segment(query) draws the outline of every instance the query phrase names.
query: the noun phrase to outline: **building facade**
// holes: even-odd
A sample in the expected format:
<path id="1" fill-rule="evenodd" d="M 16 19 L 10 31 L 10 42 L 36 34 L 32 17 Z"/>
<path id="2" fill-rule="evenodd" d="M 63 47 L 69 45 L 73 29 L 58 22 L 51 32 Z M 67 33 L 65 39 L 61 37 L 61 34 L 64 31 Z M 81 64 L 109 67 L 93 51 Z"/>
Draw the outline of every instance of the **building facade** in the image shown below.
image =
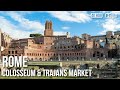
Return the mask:
<path id="1" fill-rule="evenodd" d="M 8 48 L 4 49 L 2 52 L 2 57 L 3 55 L 12 56 L 18 56 L 23 55 L 28 57 L 28 60 L 33 61 L 56 61 L 63 60 L 61 61 L 68 60 L 96 60 L 100 59 L 100 60 L 104 59 L 113 58 L 112 56 L 111 58 L 111 50 L 116 49 L 114 50 L 118 49 L 117 52 L 118 55 L 119 51 L 120 51 L 118 48 L 120 44 L 119 41 L 120 43 L 119 35 L 115 33 L 115 35 L 113 35 L 111 31 L 107 32 L 106 31 L 106 35 L 96 36 L 92 36 L 87 34 L 83 34 L 81 38 L 76 36 L 72 37 L 68 34 L 68 32 L 64 35 L 59 36 L 53 35 L 52 21 L 46 21 L 45 26 L 44 35 L 39 37 L 30 38 L 26 38 L 17 40 L 12 40 L 8 46 Z M 116 39 L 113 38 L 118 38 Z M 7 43 L 6 46 L 7 48 Z M 116 40 L 118 41 L 115 41 Z M 116 46 L 117 45 L 117 48 Z"/>
<path id="2" fill-rule="evenodd" d="M 1 58 L 2 51 L 3 51 L 7 48 L 9 48 L 10 44 L 12 40 L 12 39 L 9 35 L 4 32 L 2 32 L 1 28 L 0 31 L 0 60 Z"/>

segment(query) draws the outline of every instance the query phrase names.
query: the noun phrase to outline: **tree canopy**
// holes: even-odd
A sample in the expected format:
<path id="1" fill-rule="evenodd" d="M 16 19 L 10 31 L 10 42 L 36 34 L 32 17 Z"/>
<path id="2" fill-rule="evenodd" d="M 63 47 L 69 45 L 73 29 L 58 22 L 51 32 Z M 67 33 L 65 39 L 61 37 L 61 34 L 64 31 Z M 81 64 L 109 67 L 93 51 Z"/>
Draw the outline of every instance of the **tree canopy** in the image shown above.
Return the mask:
<path id="1" fill-rule="evenodd" d="M 35 34 L 30 34 L 30 37 L 40 37 L 44 35 L 37 33 Z"/>

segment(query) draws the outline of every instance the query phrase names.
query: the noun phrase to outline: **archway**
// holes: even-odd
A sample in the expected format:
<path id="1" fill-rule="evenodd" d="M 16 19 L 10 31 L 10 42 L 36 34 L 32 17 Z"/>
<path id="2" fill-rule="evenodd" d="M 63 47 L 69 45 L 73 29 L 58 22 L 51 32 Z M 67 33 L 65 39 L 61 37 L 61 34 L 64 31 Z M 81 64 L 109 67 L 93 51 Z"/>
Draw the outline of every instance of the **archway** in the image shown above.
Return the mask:
<path id="1" fill-rule="evenodd" d="M 38 59 L 41 61 L 42 61 L 42 58 Z"/>

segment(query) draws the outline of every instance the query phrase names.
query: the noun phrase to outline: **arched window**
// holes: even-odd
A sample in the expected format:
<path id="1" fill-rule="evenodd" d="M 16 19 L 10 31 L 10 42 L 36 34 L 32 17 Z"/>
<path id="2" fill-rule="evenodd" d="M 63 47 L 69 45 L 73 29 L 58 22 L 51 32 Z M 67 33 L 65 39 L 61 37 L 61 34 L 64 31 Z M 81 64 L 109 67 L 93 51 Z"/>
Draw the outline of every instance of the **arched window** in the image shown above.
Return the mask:
<path id="1" fill-rule="evenodd" d="M 103 53 L 101 53 L 101 57 L 103 57 Z"/>
<path id="2" fill-rule="evenodd" d="M 56 47 L 55 48 L 56 50 Z"/>
<path id="3" fill-rule="evenodd" d="M 41 61 L 42 61 L 42 58 L 38 59 Z"/>
<path id="4" fill-rule="evenodd" d="M 78 56 L 78 53 L 77 54 Z"/>
<path id="5" fill-rule="evenodd" d="M 74 53 L 73 54 L 74 56 Z"/>
<path id="6" fill-rule="evenodd" d="M 77 56 L 77 61 L 79 59 Z"/>
<path id="7" fill-rule="evenodd" d="M 50 58 L 51 61 L 54 59 Z"/>
<path id="8" fill-rule="evenodd" d="M 10 54 L 10 51 L 8 51 L 8 54 Z"/>
<path id="9" fill-rule="evenodd" d="M 12 54 L 14 54 L 14 51 L 12 51 Z"/>

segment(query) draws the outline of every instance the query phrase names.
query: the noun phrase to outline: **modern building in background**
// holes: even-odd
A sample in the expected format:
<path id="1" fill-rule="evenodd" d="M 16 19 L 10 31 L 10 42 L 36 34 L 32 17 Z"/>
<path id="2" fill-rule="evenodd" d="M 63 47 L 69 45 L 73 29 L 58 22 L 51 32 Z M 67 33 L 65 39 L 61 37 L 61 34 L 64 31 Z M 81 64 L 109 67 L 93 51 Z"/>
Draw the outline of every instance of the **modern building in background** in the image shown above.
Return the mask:
<path id="1" fill-rule="evenodd" d="M 110 31 L 106 32 L 106 35 L 96 36 L 92 36 L 88 34 L 82 34 L 82 37 L 75 36 L 71 38 L 68 32 L 66 32 L 66 35 L 57 36 L 53 34 L 52 22 L 50 21 L 46 21 L 45 26 L 44 35 L 39 37 L 27 38 L 20 39 L 18 40 L 14 40 L 7 36 L 0 34 L 1 36 L 0 42 L 1 46 L 2 56 L 4 55 L 11 56 L 17 56 L 24 55 L 29 57 L 27 58 L 31 61 L 39 61 L 62 60 L 62 61 L 67 60 L 98 60 L 115 58 L 119 57 L 120 53 L 120 32 L 118 31 L 114 32 L 114 34 L 114 36 L 112 31 Z"/>

